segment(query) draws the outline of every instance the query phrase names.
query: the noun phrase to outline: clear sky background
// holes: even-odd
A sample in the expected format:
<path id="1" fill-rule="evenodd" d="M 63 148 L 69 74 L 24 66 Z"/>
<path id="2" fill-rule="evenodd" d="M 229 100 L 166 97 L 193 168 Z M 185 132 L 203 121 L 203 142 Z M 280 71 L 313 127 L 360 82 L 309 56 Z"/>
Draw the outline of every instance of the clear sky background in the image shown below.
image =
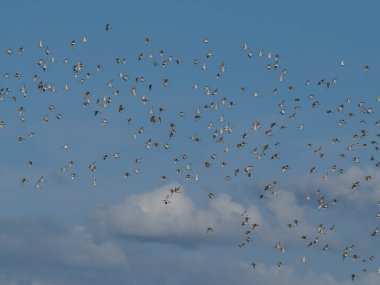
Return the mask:
<path id="1" fill-rule="evenodd" d="M 377 148 L 379 129 L 379 54 L 380 4 L 376 1 L 181 1 L 59 1 L 37 0 L 2 3 L 0 32 L 2 36 L 0 52 L 0 121 L 5 124 L 0 130 L 0 284 L 323 284 L 351 284 L 353 275 L 356 284 L 377 284 L 380 280 L 378 272 L 380 245 L 378 236 L 380 189 L 379 156 Z M 53 87 L 56 92 L 37 90 L 40 82 Z M 168 205 L 163 201 L 173 188 L 180 186 L 181 192 L 170 195 Z M 83 63 L 80 73 L 75 77 L 73 65 Z M 39 59 L 48 66 L 45 73 L 38 64 Z M 260 122 L 261 129 L 252 131 L 253 122 Z M 206 94 L 204 89 L 217 90 L 217 95 Z M 87 91 L 90 105 L 83 105 Z M 168 137 L 174 123 L 175 137 Z M 90 164 L 96 165 L 96 172 L 89 171 Z M 153 115 L 162 122 L 149 122 Z M 323 198 L 327 207 L 318 208 Z M 126 64 L 118 64 L 116 59 L 126 60 Z M 25 85 L 26 97 L 19 91 Z M 119 74 L 129 76 L 125 82 Z M 270 159 L 276 153 L 280 159 Z M 103 28 L 110 23 L 109 32 Z M 279 67 L 275 69 L 277 55 Z"/>

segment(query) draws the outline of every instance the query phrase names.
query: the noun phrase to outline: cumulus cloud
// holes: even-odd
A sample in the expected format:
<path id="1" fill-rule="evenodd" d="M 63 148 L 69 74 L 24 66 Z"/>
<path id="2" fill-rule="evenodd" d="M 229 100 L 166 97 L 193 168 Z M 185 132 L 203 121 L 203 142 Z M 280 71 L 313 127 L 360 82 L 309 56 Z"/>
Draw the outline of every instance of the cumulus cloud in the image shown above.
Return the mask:
<path id="1" fill-rule="evenodd" d="M 139 195 L 128 196 L 122 203 L 97 209 L 97 221 L 102 231 L 131 238 L 139 238 L 143 240 L 163 242 L 185 243 L 232 242 L 239 243 L 244 240 L 246 231 L 250 229 L 253 240 L 258 239 L 262 244 L 272 247 L 274 243 L 280 241 L 284 244 L 303 246 L 318 235 L 319 225 L 310 221 L 306 214 L 308 207 L 300 205 L 295 194 L 286 190 L 281 190 L 279 195 L 269 199 L 265 203 L 257 204 L 252 201 L 247 206 L 232 200 L 231 196 L 227 194 L 218 195 L 208 201 L 206 208 L 200 208 L 186 193 L 186 189 L 181 187 L 182 193 L 177 193 L 173 195 L 171 203 L 165 204 L 163 200 L 170 190 L 178 185 L 173 183 Z M 321 238 L 332 243 L 339 243 L 343 240 L 335 233 L 331 232 L 327 235 L 320 234 Z M 243 227 L 242 222 L 248 216 L 248 224 Z M 308 242 L 300 238 L 304 235 L 308 237 Z M 207 233 L 207 227 L 213 228 L 212 232 Z M 252 230 L 252 224 L 258 224 L 258 227 Z M 293 222 L 299 220 L 298 226 Z M 290 223 L 293 228 L 288 228 Z"/>
<path id="2" fill-rule="evenodd" d="M 300 270 L 299 252 L 277 253 L 272 247 L 274 242 L 280 240 L 286 247 L 287 243 L 298 245 L 301 233 L 313 234 L 318 226 L 307 219 L 308 206 L 300 205 L 296 194 L 280 188 L 278 196 L 268 199 L 264 205 L 244 205 L 235 201 L 227 194 L 216 195 L 213 199 L 209 199 L 206 206 L 200 207 L 181 186 L 182 193 L 175 193 L 167 206 L 163 201 L 171 189 L 180 185 L 173 183 L 142 194 L 127 196 L 123 202 L 111 206 L 98 208 L 96 214 L 97 227 L 79 225 L 72 227 L 67 227 L 48 219 L 0 219 L 0 253 L 2 257 L 2 268 L 0 268 L 0 284 L 49 284 L 53 285 L 70 284 L 153 284 L 249 284 L 253 282 L 264 285 L 271 284 L 326 284 L 331 285 L 352 283 L 340 280 L 327 273 Z M 263 247 L 253 247 L 253 254 L 266 254 L 269 249 L 271 256 L 263 260 L 258 259 L 256 270 L 244 257 L 242 262 L 239 253 L 235 243 L 241 240 L 246 229 L 242 224 L 244 217 L 249 217 L 249 222 L 260 224 L 254 235 L 262 245 L 270 245 L 270 249 Z M 375 284 L 379 276 L 373 273 L 357 277 L 358 284 Z M 217 247 L 210 246 L 210 242 L 222 244 L 237 252 L 227 257 L 224 250 L 219 252 Z M 300 224 L 291 230 L 286 225 L 294 219 L 300 219 Z M 182 243 L 187 244 L 195 243 L 201 245 L 196 247 L 175 246 Z M 281 268 L 274 264 L 280 257 L 284 264 Z M 215 231 L 207 233 L 207 226 L 212 226 Z M 161 242 L 145 243 L 146 240 Z M 344 279 L 349 280 L 351 272 Z M 323 259 L 319 256 L 315 261 Z M 304 243 L 300 248 L 306 248 Z"/>
<path id="3" fill-rule="evenodd" d="M 328 226 L 324 225 L 325 229 L 319 233 L 321 223 L 317 223 L 309 219 L 309 214 L 312 209 L 308 206 L 301 204 L 297 197 L 296 193 L 281 188 L 278 195 L 273 198 L 268 199 L 267 204 L 262 206 L 267 214 L 263 216 L 264 222 L 262 227 L 262 231 L 257 231 L 263 242 L 268 243 L 272 243 L 280 241 L 284 244 L 295 246 L 304 246 L 317 237 L 325 243 L 329 243 L 331 245 L 341 244 L 344 238 L 334 231 L 329 231 Z M 302 239 L 301 236 L 306 236 L 306 240 Z M 295 222 L 297 219 L 297 225 Z"/>
<path id="4" fill-rule="evenodd" d="M 311 192 L 310 189 L 314 189 L 321 188 L 321 193 L 325 194 L 327 198 L 334 199 L 348 203 L 353 207 L 360 210 L 365 210 L 375 205 L 380 199 L 380 170 L 370 167 L 361 170 L 359 167 L 349 167 L 343 174 L 335 176 L 329 176 L 327 180 L 323 180 L 319 177 L 315 176 L 300 177 L 296 182 L 297 190 L 304 193 Z M 359 182 L 359 187 L 352 189 L 352 187 L 355 182 Z M 365 179 L 366 175 L 369 179 Z"/>
<path id="5" fill-rule="evenodd" d="M 97 213 L 100 225 L 111 232 L 127 236 L 141 237 L 182 241 L 197 240 L 212 240 L 216 237 L 226 241 L 236 240 L 242 233 L 242 214 L 246 209 L 243 205 L 233 201 L 231 197 L 227 194 L 222 194 L 214 198 L 209 200 L 207 208 L 203 209 L 198 207 L 190 197 L 185 193 L 185 189 L 181 187 L 182 193 L 175 193 L 172 198 L 170 204 L 165 204 L 163 200 L 172 188 L 179 186 L 175 184 L 171 184 L 140 195 L 135 195 L 127 197 L 124 202 L 104 209 L 99 208 Z M 247 214 L 257 223 L 262 223 L 260 211 L 254 205 L 247 208 Z M 207 235 L 207 227 L 212 227 L 214 230 Z"/>

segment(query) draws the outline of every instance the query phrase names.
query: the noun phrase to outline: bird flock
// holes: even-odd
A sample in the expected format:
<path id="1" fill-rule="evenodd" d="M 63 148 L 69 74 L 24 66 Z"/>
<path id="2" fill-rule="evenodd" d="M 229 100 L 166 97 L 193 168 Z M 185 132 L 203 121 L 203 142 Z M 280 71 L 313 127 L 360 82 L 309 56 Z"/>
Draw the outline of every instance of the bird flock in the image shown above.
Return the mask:
<path id="1" fill-rule="evenodd" d="M 6 48 L 4 56 L 9 62 L 22 60 L 25 55 L 33 56 L 33 64 L 24 68 L 36 72 L 28 78 L 21 70 L 3 73 L 0 88 L 0 139 L 9 139 L 2 134 L 9 127 L 17 134 L 12 139 L 16 145 L 9 150 L 20 159 L 23 146 L 39 141 L 41 126 L 53 124 L 55 130 L 60 130 L 60 123 L 68 119 L 79 121 L 89 117 L 92 124 L 101 130 L 112 129 L 114 120 L 121 122 L 125 132 L 122 137 L 129 149 L 118 149 L 117 144 L 113 147 L 110 137 L 109 153 L 101 153 L 86 161 L 71 157 L 71 150 L 77 146 L 68 139 L 53 148 L 67 159 L 53 169 L 72 183 L 83 178 L 91 177 L 87 184 L 89 189 L 96 189 L 104 182 L 96 174 L 109 167 L 105 161 L 124 160 L 125 168 L 115 170 L 119 178 L 127 184 L 130 179 L 151 179 L 160 184 L 176 180 L 183 184 L 215 181 L 226 188 L 234 187 L 233 181 L 243 181 L 249 185 L 260 185 L 252 199 L 259 204 L 281 196 L 281 182 L 299 175 L 320 183 L 343 175 L 352 167 L 366 166 L 376 170 L 349 182 L 346 195 L 359 192 L 374 179 L 380 164 L 378 143 L 380 120 L 377 116 L 380 102 L 380 96 L 364 102 L 359 95 L 337 96 L 334 89 L 341 84 L 340 75 L 350 66 L 345 59 L 338 59 L 334 66 L 335 75 L 312 79 L 304 78 L 301 83 L 288 85 L 287 81 L 291 74 L 279 53 L 256 47 L 247 41 L 240 42 L 234 52 L 240 63 L 253 66 L 270 79 L 271 88 L 254 89 L 247 80 L 240 84 L 239 65 L 230 58 L 225 61 L 219 58 L 217 49 L 207 37 L 194 44 L 195 57 L 173 55 L 165 49 L 150 48 L 155 39 L 141 38 L 141 53 L 114 57 L 113 61 L 92 64 L 93 60 L 85 57 L 79 60 L 75 55 L 77 49 L 90 50 L 92 39 L 84 36 L 80 39 L 67 40 L 67 49 L 71 56 L 61 56 L 43 40 L 38 40 L 35 48 L 13 47 Z M 329 198 L 322 186 L 307 191 L 304 196 L 305 203 L 314 203 L 318 214 L 340 205 L 338 197 Z M 341 249 L 342 260 L 350 259 L 354 262 L 363 264 L 361 272 L 349 273 L 352 280 L 367 272 L 366 264 L 376 262 L 377 255 L 363 256 L 356 249 L 355 244 L 349 244 Z M 42 191 L 49 188 L 49 173 L 34 173 L 22 170 L 26 174 L 15 181 L 25 189 Z M 302 233 L 298 238 L 305 242 L 305 248 L 319 248 L 326 252 L 330 246 L 321 242 L 324 236 L 340 225 L 319 224 L 314 238 Z M 253 243 L 256 233 L 263 226 L 255 222 L 246 209 L 241 215 L 241 224 L 245 233 L 238 247 L 242 249 Z M 380 196 L 371 202 L 377 210 L 372 219 L 377 226 L 368 231 L 369 242 L 378 243 L 380 215 Z M 170 189 L 160 202 L 166 207 L 175 205 L 177 195 L 183 195 L 182 185 Z M 32 169 L 40 163 L 30 152 L 30 157 L 21 156 L 25 163 L 25 169 Z M 304 222 L 295 217 L 285 225 L 291 231 Z M 280 239 L 272 246 L 282 254 L 286 252 L 286 245 Z M 113 27 L 107 23 L 101 31 L 112 39 Z M 372 67 L 365 63 L 356 71 L 365 74 L 372 72 Z M 155 175 L 144 175 L 145 165 L 154 164 Z M 219 193 L 203 191 L 204 200 L 213 200 Z M 204 228 L 205 235 L 215 235 L 215 224 Z M 69 101 L 74 111 L 65 116 L 65 102 Z M 29 116 L 29 109 L 35 108 L 35 99 L 40 113 Z M 300 257 L 300 264 L 308 263 L 309 255 Z M 274 261 L 279 268 L 284 264 L 283 259 Z M 259 265 L 256 260 L 251 264 L 254 271 Z M 56 78 L 57 66 L 63 70 Z M 108 133 L 100 131 L 98 136 L 108 136 Z M 96 148 L 97 143 L 93 142 L 87 147 Z M 310 139 L 304 133 L 314 135 Z M 62 100 L 53 103 L 56 97 Z M 197 55 L 197 48 L 203 52 Z M 108 79 L 110 72 L 115 75 Z M 66 95 L 75 92 L 75 96 Z"/>

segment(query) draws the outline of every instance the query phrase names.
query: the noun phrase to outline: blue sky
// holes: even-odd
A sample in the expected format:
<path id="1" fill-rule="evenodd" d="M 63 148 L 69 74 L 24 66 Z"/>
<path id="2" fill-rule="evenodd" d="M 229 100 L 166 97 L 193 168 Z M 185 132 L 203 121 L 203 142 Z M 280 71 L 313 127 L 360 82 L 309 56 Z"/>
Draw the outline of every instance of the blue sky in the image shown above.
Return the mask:
<path id="1" fill-rule="evenodd" d="M 1 88 L 10 89 L 0 102 L 0 120 L 6 124 L 0 130 L 1 147 L 0 152 L 0 255 L 0 284 L 231 284 L 351 284 L 352 273 L 357 284 L 375 284 L 379 282 L 379 236 L 370 234 L 379 227 L 380 175 L 378 168 L 379 94 L 378 87 L 380 42 L 376 35 L 380 27 L 380 3 L 373 1 L 319 1 L 314 3 L 302 1 L 125 1 L 63 1 L 38 0 L 11 2 L 2 5 L 0 64 Z M 56 92 L 37 90 L 38 82 L 53 86 Z M 182 192 L 171 195 L 167 206 L 163 201 L 173 188 L 179 186 Z M 74 77 L 73 66 L 81 62 L 84 68 Z M 329 206 L 325 209 L 317 209 L 322 197 Z M 89 105 L 84 108 L 84 92 L 89 92 Z M 48 66 L 45 73 L 37 64 L 40 59 Z M 25 98 L 19 90 L 24 84 L 28 92 Z M 25 123 L 20 122 L 19 110 L 22 106 Z M 253 122 L 260 122 L 260 129 L 252 131 Z M 342 262 L 342 255 L 351 244 L 347 258 Z M 175 137 L 168 137 L 174 123 Z M 94 163 L 97 171 L 89 172 L 89 166 Z M 217 93 L 212 96 L 205 93 L 206 88 Z M 108 99 L 107 107 L 96 103 Z M 153 115 L 162 122 L 149 122 Z M 246 166 L 253 166 L 253 171 L 244 172 Z M 42 176 L 41 188 L 34 188 Z M 26 178 L 26 184 L 20 185 L 20 178 Z M 117 112 L 120 105 L 125 107 L 124 112 Z M 280 170 L 286 165 L 290 168 L 284 173 Z M 127 61 L 118 65 L 116 58 Z M 108 32 L 104 28 L 106 24 L 112 25 Z M 279 68 L 274 68 L 276 54 Z M 124 82 L 120 74 L 129 76 Z M 280 159 L 270 159 L 275 153 Z M 130 95 L 134 87 L 137 95 Z M 325 84 L 334 81 L 328 89 Z M 27 137 L 33 131 L 35 138 Z"/>

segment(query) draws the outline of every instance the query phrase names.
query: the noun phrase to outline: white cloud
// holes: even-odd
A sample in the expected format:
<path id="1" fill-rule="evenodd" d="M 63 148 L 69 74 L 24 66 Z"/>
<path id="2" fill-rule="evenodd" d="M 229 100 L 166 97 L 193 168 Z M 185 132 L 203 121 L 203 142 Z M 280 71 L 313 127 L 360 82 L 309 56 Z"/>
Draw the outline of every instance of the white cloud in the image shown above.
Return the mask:
<path id="1" fill-rule="evenodd" d="M 285 190 L 279 191 L 279 195 L 266 200 L 266 204 L 255 205 L 253 202 L 246 206 L 236 202 L 227 194 L 218 195 L 208 201 L 206 208 L 201 208 L 186 194 L 185 189 L 181 187 L 182 193 L 174 194 L 169 204 L 165 204 L 163 200 L 171 188 L 179 185 L 173 183 L 139 195 L 128 196 L 122 203 L 103 208 L 97 208 L 97 215 L 98 223 L 104 232 L 109 232 L 119 235 L 163 242 L 186 243 L 206 243 L 215 241 L 240 243 L 244 241 L 246 231 L 251 229 L 251 236 L 263 244 L 272 248 L 276 242 L 281 241 L 282 245 L 306 246 L 307 242 L 300 237 L 306 235 L 309 241 L 318 235 L 318 225 L 309 221 L 306 214 L 308 207 L 299 205 L 295 194 Z M 329 242 L 330 246 L 342 242 L 342 238 L 333 231 L 326 234 L 320 234 L 320 239 Z M 242 213 L 247 209 L 246 214 L 249 218 L 249 224 L 243 228 L 242 223 L 244 219 Z M 250 227 L 253 223 L 260 224 L 253 232 Z M 213 227 L 213 232 L 207 233 L 208 226 Z M 293 220 L 299 220 L 299 224 L 295 225 Z M 290 230 L 287 224 L 293 224 Z"/>
<path id="2" fill-rule="evenodd" d="M 318 232 L 320 224 L 310 221 L 307 213 L 313 209 L 305 205 L 301 205 L 297 198 L 296 194 L 282 188 L 277 196 L 269 198 L 265 207 L 266 207 L 268 214 L 264 216 L 264 223 L 261 231 L 257 231 L 263 242 L 272 244 L 273 246 L 275 242 L 281 241 L 282 245 L 288 244 L 298 246 L 304 246 L 317 236 L 326 243 L 333 245 L 341 244 L 344 239 L 335 232 L 329 231 L 327 226 L 323 234 Z M 307 236 L 307 241 L 301 238 L 301 236 Z M 298 220 L 298 225 L 295 224 L 294 220 Z M 291 228 L 288 227 L 290 223 Z"/>
<path id="3" fill-rule="evenodd" d="M 312 176 L 302 177 L 296 181 L 298 190 L 306 193 L 315 192 L 316 189 L 320 188 L 322 194 L 326 195 L 327 198 L 332 199 L 337 199 L 339 201 L 349 202 L 354 207 L 361 210 L 365 210 L 372 206 L 375 206 L 380 197 L 380 170 L 370 167 L 363 169 L 356 167 L 350 167 L 343 174 L 336 176 L 329 176 L 327 180 L 324 180 L 317 176 Z M 359 180 L 359 187 L 356 189 L 352 189 L 352 185 Z M 364 178 L 368 176 L 372 177 L 367 182 Z"/>
<path id="4" fill-rule="evenodd" d="M 181 186 L 182 193 L 174 193 L 171 203 L 166 204 L 162 201 L 168 193 L 170 188 L 177 186 L 176 184 L 171 184 L 140 195 L 135 195 L 127 197 L 123 203 L 104 209 L 98 209 L 98 216 L 100 224 L 106 229 L 116 233 L 128 236 L 135 236 L 153 238 L 161 238 L 191 240 L 204 240 L 218 238 L 226 240 L 235 240 L 241 236 L 243 229 L 241 223 L 243 219 L 241 215 L 245 209 L 244 205 L 234 202 L 228 194 L 221 194 L 209 200 L 208 207 L 204 209 L 197 207 L 193 200 L 185 193 L 185 189 Z M 252 206 L 248 208 L 247 213 L 251 218 L 251 222 L 262 223 L 261 215 L 257 207 Z M 207 234 L 207 227 L 211 227 L 215 230 Z"/>
<path id="5" fill-rule="evenodd" d="M 103 284 L 107 282 L 114 284 L 124 284 L 128 282 L 139 284 L 234 284 L 238 283 L 245 284 L 254 282 L 265 285 L 272 284 L 296 285 L 307 284 L 324 284 L 331 285 L 352 283 L 338 280 L 329 273 L 306 271 L 301 271 L 300 263 L 293 261 L 298 252 L 288 252 L 280 255 L 284 265 L 280 268 L 273 264 L 279 259 L 273 255 L 263 260 L 253 260 L 258 263 L 255 271 L 249 263 L 240 261 L 240 252 L 233 243 L 241 241 L 245 230 L 241 223 L 243 219 L 241 214 L 247 207 L 236 202 L 227 194 L 216 195 L 204 209 L 198 206 L 181 186 L 182 193 L 174 194 L 171 204 L 165 205 L 163 200 L 170 189 L 178 185 L 171 184 L 139 195 L 128 196 L 122 203 L 98 209 L 96 218 L 103 231 L 94 231 L 84 226 L 64 227 L 53 221 L 24 219 L 26 220 L 3 219 L 0 224 L 3 229 L 0 233 L 0 252 L 3 260 L 17 260 L 16 264 L 8 263 L 6 267 L 0 269 L 0 283 L 9 284 L 83 284 L 91 280 L 91 284 Z M 317 226 L 306 219 L 309 207 L 300 205 L 295 193 L 280 189 L 278 196 L 268 200 L 265 206 L 250 205 L 247 212 L 251 223 L 261 224 L 254 235 L 259 241 L 254 241 L 253 253 L 263 254 L 267 250 L 276 253 L 272 246 L 274 241 L 282 241 L 285 246 L 290 243 L 304 250 L 305 245 L 298 244 L 300 233 L 314 232 Z M 229 243 L 238 251 L 227 258 L 224 251 L 219 252 L 220 247 L 207 246 L 201 247 L 179 247 L 173 245 L 180 243 L 207 243 L 217 241 Z M 358 276 L 356 283 L 365 285 L 375 284 L 378 277 L 376 274 Z M 287 229 L 287 223 L 300 218 L 300 224 L 293 229 Z M 141 243 L 145 239 L 166 242 L 145 244 Z M 19 276 L 1 274 L 8 271 L 21 272 Z M 310 250 L 310 261 L 324 260 L 321 256 L 314 259 Z M 207 226 L 214 226 L 214 232 L 206 234 Z M 135 239 L 119 239 L 121 234 Z M 271 248 L 257 247 L 258 242 Z M 77 272 L 86 272 L 85 276 L 77 276 Z M 344 279 L 349 280 L 350 271 Z M 71 276 L 65 277 L 71 272 L 76 273 Z M 243 251 L 243 255 L 251 252 Z"/>

